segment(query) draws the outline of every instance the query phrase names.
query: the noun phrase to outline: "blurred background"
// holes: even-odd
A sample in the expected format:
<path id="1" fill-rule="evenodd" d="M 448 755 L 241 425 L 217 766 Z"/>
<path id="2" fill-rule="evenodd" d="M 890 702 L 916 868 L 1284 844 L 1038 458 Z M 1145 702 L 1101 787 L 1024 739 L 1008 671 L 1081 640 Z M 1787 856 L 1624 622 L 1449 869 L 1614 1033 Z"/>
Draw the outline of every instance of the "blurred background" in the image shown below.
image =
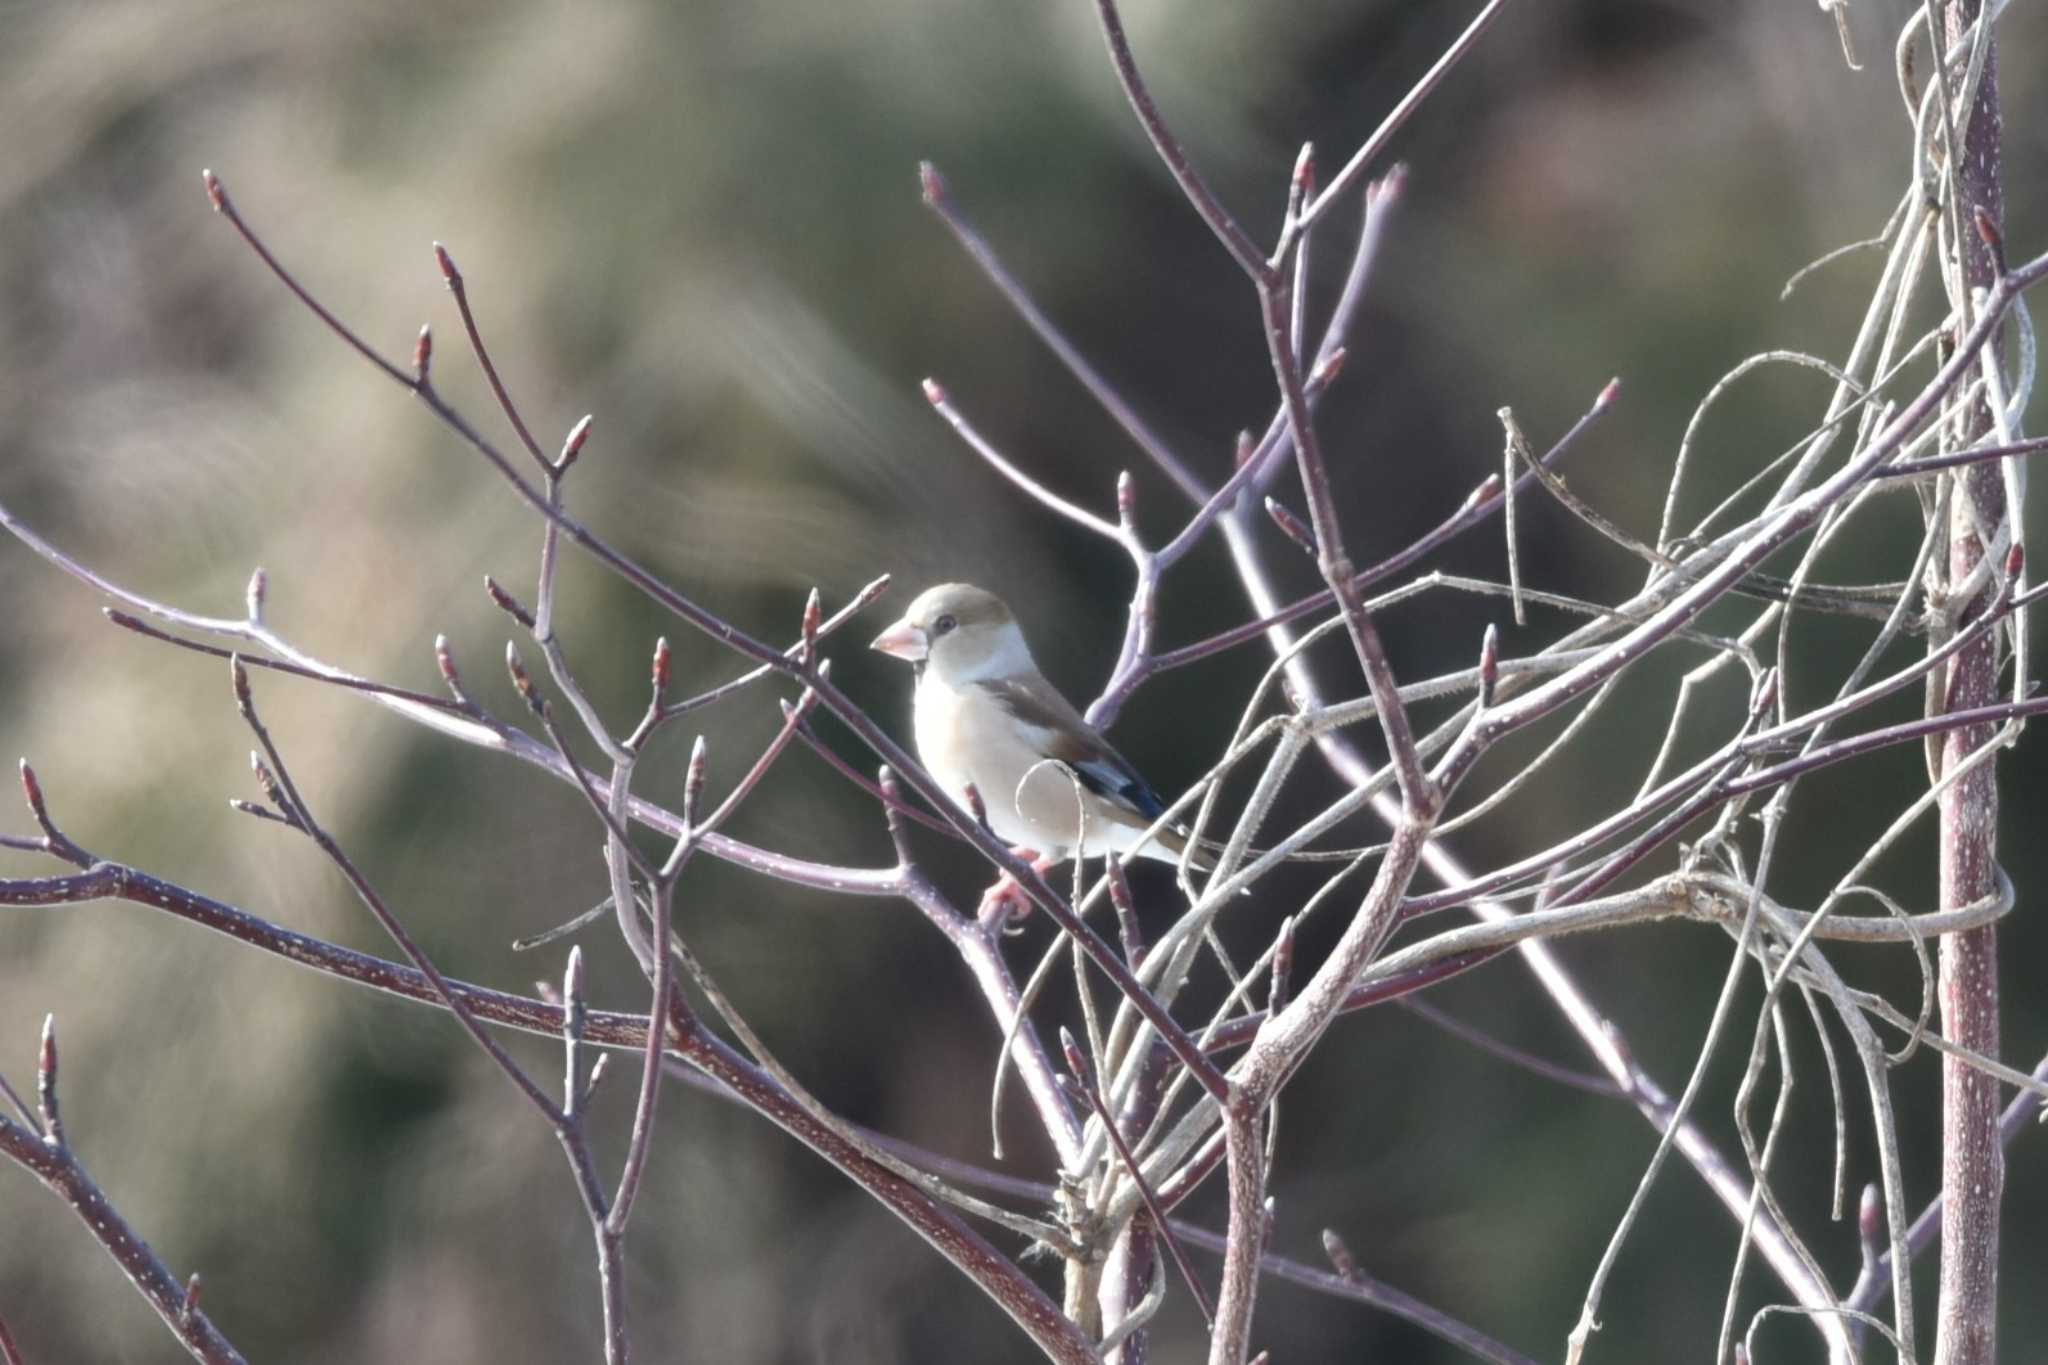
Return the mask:
<path id="1" fill-rule="evenodd" d="M 1168 441 L 1212 480 L 1274 402 L 1251 294 L 1153 158 L 1118 94 L 1089 5 L 914 0 L 562 4 L 105 2 L 8 6 L 0 24 L 0 500 L 112 578 L 194 611 L 235 614 L 251 568 L 268 569 L 272 623 L 320 655 L 383 680 L 433 687 L 432 637 L 445 631 L 481 699 L 513 716 L 485 572 L 530 595 L 537 528 L 475 458 L 299 309 L 206 207 L 204 165 L 319 296 L 395 358 L 432 322 L 442 390 L 499 433 L 428 247 L 449 244 L 511 387 L 544 446 L 589 411 L 596 431 L 569 486 L 574 511 L 704 603 L 765 638 L 791 638 L 812 584 L 835 606 L 882 571 L 898 589 L 833 644 L 839 678 L 907 738 L 908 677 L 858 647 L 925 582 L 966 577 L 1009 596 L 1057 683 L 1092 697 L 1115 655 L 1129 580 L 1122 554 L 1030 506 L 961 448 L 917 393 L 932 374 L 997 444 L 1064 494 L 1107 512 L 1118 469 L 1137 475 L 1140 527 L 1163 539 L 1184 507 L 984 283 L 917 196 L 916 162 L 929 157 L 1014 271 Z M 1543 448 L 1618 374 L 1623 401 L 1570 459 L 1572 487 L 1647 536 L 1692 407 L 1744 355 L 1780 346 L 1842 358 L 1879 258 L 1853 255 L 1779 301 L 1801 264 L 1880 229 L 1903 186 L 1909 145 L 1889 55 L 1907 0 L 1857 0 L 1851 20 L 1867 70 L 1849 71 L 1824 12 L 1771 0 L 1521 0 L 1394 144 L 1412 172 L 1323 426 L 1360 561 L 1407 543 L 1499 464 L 1504 404 Z M 67 1127 L 90 1170 L 253 1360 L 594 1359 L 600 1314 L 586 1226 L 551 1134 L 446 1018 L 308 973 L 161 915 L 109 905 L 0 915 L 0 1072 L 30 1085 L 41 1017 L 59 1017 Z M 1346 1020 L 1289 1095 L 1277 1184 L 1277 1250 L 1315 1262 L 1323 1226 L 1343 1232 L 1364 1267 L 1533 1355 L 1554 1357 L 1654 1135 L 1629 1109 L 1510 1070 L 1403 1011 Z M 641 1358 L 855 1362 L 1030 1360 L 1027 1342 L 905 1228 L 763 1120 L 675 1086 L 631 1240 L 628 1290 Z M 383 953 L 389 946 L 309 844 L 226 808 L 254 790 L 221 666 L 110 629 L 92 592 L 0 541 L 0 754 L 29 756 L 76 840 L 304 931 Z M 597 830 L 574 792 L 318 686 L 259 676 L 258 697 L 307 797 L 450 974 L 523 992 L 563 960 L 508 947 L 604 896 Z M 842 1113 L 954 1155 L 984 1161 L 993 1028 L 956 959 L 909 907 L 796 892 L 699 859 L 679 897 L 679 925 L 786 1062 Z M 1296 148 L 1312 138 L 1333 170 L 1478 7 L 1327 0 L 1224 6 L 1129 0 L 1125 17 L 1155 94 L 1207 176 L 1258 237 L 1271 236 Z M 35 1362 L 169 1359 L 166 1333 L 63 1206 L 15 1168 L 0 1169 L 0 1312 Z M 1660 1182 L 1607 1298 L 1595 1359 L 1649 1360 L 1712 1338 L 1737 1237 L 1694 1174 L 1676 1166 Z M 1672 925 L 1562 946 L 1651 1073 L 1677 1088 L 1727 962 L 1713 930 Z M 1628 797 L 1659 731 L 1677 658 L 1647 666 L 1585 744 L 1455 847 L 1481 867 L 1531 850 Z M 620 723 L 637 714 L 653 637 L 674 638 L 682 687 L 724 680 L 735 661 L 571 555 L 560 591 L 564 638 L 590 690 Z M 2047 1047 L 2040 728 L 2005 759 L 2002 852 L 2022 899 L 2004 934 L 2007 1055 L 2029 1067 Z M 1791 904 L 1819 893 L 1925 778 L 1905 748 L 1808 783 L 1772 885 Z M 1164 788 L 1200 774 L 1264 661 L 1247 649 L 1152 682 L 1125 711 L 1114 738 Z M 819 858 L 875 866 L 891 857 L 874 805 L 799 750 L 736 820 L 733 833 Z M 1806 430 L 1825 397 L 1816 379 L 1776 370 L 1740 385 L 1704 424 L 1685 511 L 1694 517 Z M 2015 5 L 2000 46 L 2013 255 L 2044 245 L 2048 18 Z M 1277 1359 L 1464 1359 L 1388 1316 L 1270 1285 L 1255 1330 Z M 1781 1190 L 1839 1285 L 1855 1277 L 1854 1222 L 1827 1223 L 1832 1132 L 1820 1051 L 1805 1020 Z M 2013 1344 L 2048 1335 L 2048 1148 L 2030 1133 L 2010 1162 L 2003 1329 Z M 1517 966 L 1502 963 L 1432 993 L 1460 1017 L 1575 1065 L 1581 1050 Z M 1641 568 L 1532 498 L 1521 525 L 1531 584 L 1613 599 Z M 1503 606 L 1434 594 L 1383 623 L 1404 677 L 1463 665 Z M 1247 615 L 1215 546 L 1169 581 L 1160 632 L 1173 645 Z M 1936 1191 L 1935 1063 L 1926 1050 L 1895 1076 L 1915 1207 Z M 1823 561 L 1837 580 L 1899 577 L 1918 527 L 1905 497 Z M 777 721 L 766 690 L 703 713 L 715 788 L 738 776 Z M 595 1004 L 641 1009 L 645 988 L 607 924 L 584 933 Z M 1816 692 L 1869 631 L 1820 620 L 1795 637 Z M 1916 907 L 1933 896 L 1928 838 L 1886 862 L 1883 884 Z M 1699 1112 L 1728 1153 L 1740 1042 L 1712 1072 Z M 1357 219 L 1348 208 L 1317 239 L 1316 304 L 1329 306 Z M 623 1150 L 632 1086 L 615 1077 L 593 1123 L 607 1172 Z M 1858 981 L 1918 1000 L 1909 958 L 1842 954 Z M 1499 576 L 1497 525 L 1444 554 L 1441 567 Z M 1201 1325 L 1176 1293 L 1157 1358 L 1190 1359 Z M 643 791 L 676 798 L 688 733 L 644 766 Z M 1762 1332 L 1771 1359 L 1814 1359 L 1811 1331 L 1782 1318 Z M 1850 1202 L 1875 1167 L 1851 1080 Z M 1047 1152 L 1016 1122 L 1006 1169 L 1043 1178 Z M 976 895 L 975 867 L 927 839 L 948 888 Z M 1275 536 L 1275 564 L 1303 592 L 1314 576 Z M 1539 613 L 1509 647 L 1530 650 L 1562 628 Z M 1725 678 L 1696 739 L 1741 701 Z M 559 1072 L 550 1045 L 516 1041 L 539 1075 Z M 1779 1297 L 1752 1267 L 1745 1310 Z M 1220 1224 L 1220 1185 L 1189 1214 Z"/>

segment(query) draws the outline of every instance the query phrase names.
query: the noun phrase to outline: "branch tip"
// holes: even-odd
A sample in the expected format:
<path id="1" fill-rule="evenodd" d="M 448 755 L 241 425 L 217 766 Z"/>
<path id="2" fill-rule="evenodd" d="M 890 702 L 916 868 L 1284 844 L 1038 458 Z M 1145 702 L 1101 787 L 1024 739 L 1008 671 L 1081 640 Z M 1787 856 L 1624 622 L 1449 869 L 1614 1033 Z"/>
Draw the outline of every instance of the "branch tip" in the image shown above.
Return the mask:
<path id="1" fill-rule="evenodd" d="M 202 180 L 211 205 L 216 212 L 225 212 L 228 206 L 226 193 L 221 182 L 210 168 L 202 170 Z"/>
<path id="2" fill-rule="evenodd" d="M 565 1004 L 573 1008 L 583 998 L 584 978 L 584 962 L 580 944 L 572 944 L 564 970 L 562 997 Z"/>
<path id="3" fill-rule="evenodd" d="M 2015 541 L 2008 550 L 2005 565 L 2005 573 L 2008 580 L 2017 580 L 2023 575 L 2025 567 L 2025 553 L 2023 544 Z"/>
<path id="4" fill-rule="evenodd" d="M 1593 412 L 1601 412 L 1618 400 L 1622 382 L 1619 376 L 1613 378 L 1604 386 L 1593 405 Z"/>
<path id="5" fill-rule="evenodd" d="M 818 588 L 814 586 L 807 597 L 801 621 L 802 653 L 805 662 L 815 664 L 817 660 L 817 643 L 819 630 L 823 617 L 821 596 Z"/>
<path id="6" fill-rule="evenodd" d="M 1883 1230 L 1881 1195 L 1877 1184 L 1873 1182 L 1865 1185 L 1860 1198 L 1858 1214 L 1858 1233 L 1866 1246 L 1874 1249 L 1882 1244 Z"/>
<path id="7" fill-rule="evenodd" d="M 1305 199 L 1313 194 L 1316 176 L 1315 171 L 1314 143 L 1304 141 L 1300 149 L 1292 172 L 1291 183 L 1296 193 Z"/>
<path id="8" fill-rule="evenodd" d="M 1499 638 L 1497 625 L 1489 622 L 1483 634 L 1479 665 L 1479 704 L 1482 710 L 1492 705 L 1497 686 L 1499 673 Z"/>
<path id="9" fill-rule="evenodd" d="M 59 1058 L 54 1013 L 47 1013 L 43 1024 L 38 1052 L 37 1093 L 40 1116 L 46 1141 L 62 1149 L 64 1141 L 57 1091 Z"/>
<path id="10" fill-rule="evenodd" d="M 538 716 L 545 715 L 544 702 L 520 657 L 515 643 L 507 641 L 505 656 L 507 669 L 515 688 L 532 711 Z"/>
<path id="11" fill-rule="evenodd" d="M 892 581 L 892 575 L 886 573 L 877 577 L 862 588 L 855 598 L 853 610 L 859 610 L 870 604 L 887 591 Z"/>
<path id="12" fill-rule="evenodd" d="M 229 655 L 229 666 L 232 690 L 239 711 L 247 718 L 253 715 L 253 699 L 248 672 L 238 652 Z"/>
<path id="13" fill-rule="evenodd" d="M 651 682 L 657 705 L 668 688 L 672 677 L 672 650 L 669 640 L 664 636 L 658 638 L 653 652 L 651 664 Z"/>
<path id="14" fill-rule="evenodd" d="M 1308 527 L 1293 513 L 1274 497 L 1269 495 L 1264 500 L 1265 509 L 1272 520 L 1281 531 L 1302 550 L 1313 557 L 1316 553 L 1314 536 Z"/>
<path id="15" fill-rule="evenodd" d="M 1973 206 L 1973 216 L 1976 230 L 1992 260 L 1998 275 L 2002 279 L 2007 273 L 2002 232 L 1995 218 L 1987 206 L 1981 203 Z"/>
<path id="16" fill-rule="evenodd" d="M 1340 374 L 1348 357 L 1348 349 L 1340 345 L 1335 347 L 1313 367 L 1307 381 L 1310 390 L 1318 392 L 1328 387 Z"/>
<path id="17" fill-rule="evenodd" d="M 1118 475 L 1116 487 L 1116 501 L 1119 523 L 1127 529 L 1132 526 L 1137 496 L 1135 481 L 1129 470 L 1121 470 Z"/>
<path id="18" fill-rule="evenodd" d="M 1059 1030 L 1059 1037 L 1063 1055 L 1070 1072 L 1079 1086 L 1092 1091 L 1092 1072 L 1086 1057 L 1077 1040 L 1069 1028 L 1062 1024 Z"/>
<path id="19" fill-rule="evenodd" d="M 522 605 L 491 576 L 487 574 L 484 580 L 486 591 L 495 605 L 530 631 L 535 628 L 535 620 L 529 611 Z"/>
<path id="20" fill-rule="evenodd" d="M 949 196 L 947 183 L 935 164 L 928 160 L 920 160 L 918 168 L 921 196 L 927 205 L 937 207 L 944 204 Z"/>
<path id="21" fill-rule="evenodd" d="M 1295 950 L 1295 932 L 1298 916 L 1290 915 L 1283 920 L 1274 946 L 1268 1004 L 1269 1016 L 1284 1009 L 1289 998 Z"/>
<path id="22" fill-rule="evenodd" d="M 49 820 L 43 792 L 36 774 L 28 759 L 24 757 L 19 760 L 19 772 L 26 802 L 34 819 L 47 833 L 49 829 Z"/>
<path id="23" fill-rule="evenodd" d="M 267 576 L 264 569 L 258 565 L 253 571 L 247 583 L 245 591 L 245 604 L 248 616 L 251 621 L 261 621 L 267 590 Z"/>
<path id="24" fill-rule="evenodd" d="M 682 805 L 683 823 L 686 829 L 696 829 L 696 819 L 708 773 L 708 744 L 704 735 L 700 734 L 695 737 L 687 769 Z"/>
<path id="25" fill-rule="evenodd" d="M 576 422 L 567 434 L 553 467 L 554 475 L 558 478 L 567 471 L 580 454 L 591 431 L 594 415 L 587 414 Z"/>
<path id="26" fill-rule="evenodd" d="M 1239 432 L 1236 438 L 1233 456 L 1233 468 L 1241 468 L 1250 458 L 1256 448 L 1256 442 L 1251 432 L 1246 430 Z"/>
<path id="27" fill-rule="evenodd" d="M 413 365 L 416 385 L 421 386 L 429 385 L 433 345 L 430 325 L 424 325 L 420 328 L 413 352 Z"/>
<path id="28" fill-rule="evenodd" d="M 437 264 L 446 284 L 452 289 L 460 289 L 463 283 L 463 278 L 451 255 L 443 243 L 436 241 L 431 246 Z"/>
<path id="29" fill-rule="evenodd" d="M 201 1272 L 193 1271 L 186 1281 L 178 1310 L 180 1324 L 189 1327 L 197 1311 L 203 1283 Z"/>
<path id="30" fill-rule="evenodd" d="M 944 408 L 949 401 L 946 391 L 934 378 L 926 377 L 920 384 L 926 400 L 936 408 Z"/>
<path id="31" fill-rule="evenodd" d="M 1339 1275 L 1347 1280 L 1356 1276 L 1358 1269 L 1355 1259 L 1341 1236 L 1333 1229 L 1324 1229 L 1321 1235 L 1325 1255 Z"/>

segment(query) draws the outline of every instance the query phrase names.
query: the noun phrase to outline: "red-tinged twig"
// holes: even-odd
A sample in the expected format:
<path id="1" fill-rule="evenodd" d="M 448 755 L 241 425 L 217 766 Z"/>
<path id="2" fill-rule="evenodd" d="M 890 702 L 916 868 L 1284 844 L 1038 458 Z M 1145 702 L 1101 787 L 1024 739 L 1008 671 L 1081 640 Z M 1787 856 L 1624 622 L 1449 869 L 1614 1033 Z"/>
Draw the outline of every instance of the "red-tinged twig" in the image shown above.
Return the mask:
<path id="1" fill-rule="evenodd" d="M 934 379 L 926 378 L 922 384 L 924 396 L 930 405 L 980 457 L 1013 485 L 1035 501 L 1078 525 L 1112 541 L 1123 541 L 1130 534 L 1127 522 L 1113 523 L 1054 493 L 1024 471 L 994 446 L 955 405 L 946 390 Z"/>
<path id="2" fill-rule="evenodd" d="M 950 824 L 911 805 L 902 798 L 900 791 L 891 793 L 852 767 L 849 762 L 834 752 L 819 739 L 807 722 L 797 727 L 796 734 L 810 749 L 841 775 L 881 802 L 886 812 L 893 816 L 904 817 L 957 841 L 961 836 Z"/>
<path id="3" fill-rule="evenodd" d="M 67 1203 L 192 1357 L 209 1365 L 242 1365 L 243 1357 L 196 1304 L 188 1303 L 185 1291 L 158 1256 L 131 1227 L 71 1150 L 58 1119 L 55 1020 L 46 1019 L 39 1050 L 38 1085 L 41 1127 L 25 1127 L 0 1113 L 0 1154 L 24 1168 Z M 10 1337 L 4 1344 L 11 1360 L 21 1359 Z"/>
<path id="4" fill-rule="evenodd" d="M 375 919 L 415 967 L 432 984 L 442 1003 L 528 1101 L 555 1127 L 566 1121 L 561 1110 L 483 1027 L 340 844 L 317 822 L 292 778 L 280 752 L 256 710 L 247 673 L 238 655 L 230 661 L 231 683 L 239 712 L 260 746 L 280 788 L 285 811 L 339 871 Z"/>
<path id="5" fill-rule="evenodd" d="M 919 166 L 924 202 L 933 209 L 1006 300 L 1126 434 L 1193 504 L 1201 505 L 1207 494 L 1190 468 L 1138 414 L 1088 360 L 1058 330 L 954 204 L 941 173 L 928 161 Z"/>
<path id="6" fill-rule="evenodd" d="M 1094 1073 L 1078 1043 L 1066 1028 L 1060 1032 L 1063 1051 L 1069 1071 L 1065 1078 L 1069 1092 L 1080 1096 L 1094 1113 L 1133 1182 L 1207 1326 L 1213 1329 L 1215 1316 L 1209 1296 L 1182 1252 L 1166 1214 L 1143 1175 L 1140 1164 L 1128 1145 L 1096 1082 Z"/>
<path id="7" fill-rule="evenodd" d="M 7 1365 L 26 1365 L 25 1359 L 4 1319 L 0 1317 L 0 1361 Z"/>
<path id="8" fill-rule="evenodd" d="M 1615 1098 L 1625 1097 L 1624 1088 L 1605 1076 L 1568 1067 L 1538 1056 L 1492 1035 L 1420 998 L 1403 996 L 1397 1003 L 1403 1008 L 1474 1047 L 1512 1065 L 1548 1080 L 1593 1094 Z"/>
<path id="9" fill-rule="evenodd" d="M 654 723 L 659 724 L 724 699 L 777 670 L 767 665 L 761 665 L 723 684 L 679 701 L 663 704 Z M 846 605 L 819 624 L 817 633 L 820 639 L 833 633 L 881 596 L 891 583 L 891 575 L 884 574 L 864 586 Z M 644 738 L 647 727 L 643 726 L 628 743 L 636 745 Z M 786 649 L 785 654 L 794 661 L 801 642 Z"/>
<path id="10" fill-rule="evenodd" d="M 1097 0 L 1096 9 L 1119 82 L 1150 141 L 1188 200 L 1243 272 L 1255 282 L 1270 283 L 1276 272 L 1240 224 L 1221 203 L 1188 158 L 1179 141 L 1166 124 L 1139 72 L 1114 0 Z"/>
<path id="11" fill-rule="evenodd" d="M 473 352 L 498 404 L 525 447 L 546 474 L 559 473 L 555 463 L 542 452 L 501 380 L 474 316 L 461 272 L 442 243 L 434 242 L 432 248 L 437 263 L 450 292 L 454 297 Z"/>
<path id="12" fill-rule="evenodd" d="M 482 709 L 465 696 L 457 695 L 453 701 L 432 694 L 355 677 L 340 677 L 285 660 L 268 658 L 181 637 L 154 626 L 117 608 L 104 608 L 103 614 L 110 623 L 135 634 L 195 653 L 224 660 L 237 657 L 246 666 L 336 685 L 348 690 L 371 693 L 477 720 L 487 719 Z M 453 688 L 459 688 L 459 680 L 444 637 L 436 637 L 436 658 L 443 676 Z"/>
<path id="13" fill-rule="evenodd" d="M 55 825 L 49 813 L 40 780 L 27 758 L 19 760 L 18 770 L 25 800 L 33 820 L 42 833 L 41 838 L 33 841 L 22 840 L 14 846 L 46 853 L 81 867 L 89 866 L 94 861 L 91 855 L 74 842 Z"/>
<path id="14" fill-rule="evenodd" d="M 1379 157 L 1411 115 L 1473 47 L 1502 12 L 1508 0 L 1490 0 L 1461 33 L 1387 115 L 1331 181 L 1299 214 L 1299 225 L 1304 230 L 1318 221 L 1356 182 Z"/>

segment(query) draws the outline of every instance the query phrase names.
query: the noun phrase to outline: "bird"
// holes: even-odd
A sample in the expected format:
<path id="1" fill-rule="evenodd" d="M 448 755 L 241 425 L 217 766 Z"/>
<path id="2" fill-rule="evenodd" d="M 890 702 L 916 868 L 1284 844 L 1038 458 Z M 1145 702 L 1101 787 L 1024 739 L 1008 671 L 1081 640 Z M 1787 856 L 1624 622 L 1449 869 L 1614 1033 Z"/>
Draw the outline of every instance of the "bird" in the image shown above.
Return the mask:
<path id="1" fill-rule="evenodd" d="M 1211 864 L 1198 847 L 1190 852 L 1186 832 L 1169 826 L 1145 836 L 1167 808 L 1151 786 L 1042 674 L 1012 611 L 997 595 L 971 584 L 946 583 L 926 589 L 869 647 L 913 664 L 916 675 L 913 725 L 920 762 L 955 801 L 972 811 L 971 785 L 991 831 L 1042 872 L 1070 857 L 1133 855 L 1205 869 Z"/>

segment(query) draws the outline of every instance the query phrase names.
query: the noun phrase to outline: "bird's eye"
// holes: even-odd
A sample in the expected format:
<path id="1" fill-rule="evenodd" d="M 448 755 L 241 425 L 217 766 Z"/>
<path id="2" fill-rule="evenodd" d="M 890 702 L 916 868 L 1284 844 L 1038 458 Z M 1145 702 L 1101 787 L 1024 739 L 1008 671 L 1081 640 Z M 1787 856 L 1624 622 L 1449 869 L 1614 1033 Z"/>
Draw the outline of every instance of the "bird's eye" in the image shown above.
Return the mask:
<path id="1" fill-rule="evenodd" d="M 955 629 L 958 623 L 956 618 L 950 614 L 945 614 L 938 617 L 933 623 L 933 635 L 944 635 Z"/>

